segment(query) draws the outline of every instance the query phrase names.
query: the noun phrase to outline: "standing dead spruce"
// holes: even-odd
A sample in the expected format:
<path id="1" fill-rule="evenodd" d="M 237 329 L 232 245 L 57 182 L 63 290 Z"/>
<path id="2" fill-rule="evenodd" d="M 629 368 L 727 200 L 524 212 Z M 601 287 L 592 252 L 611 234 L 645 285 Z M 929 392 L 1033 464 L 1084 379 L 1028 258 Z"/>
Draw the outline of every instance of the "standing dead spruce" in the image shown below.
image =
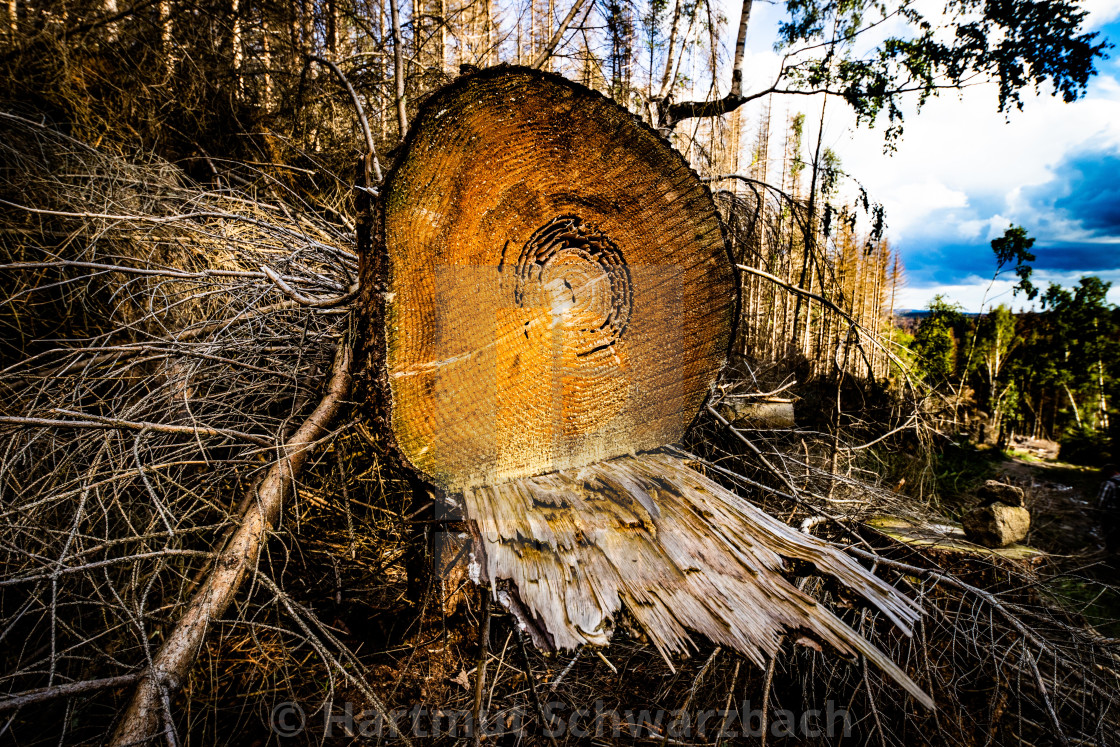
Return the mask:
<path id="1" fill-rule="evenodd" d="M 680 155 L 655 133 L 603 96 L 557 76 L 505 66 L 465 77 L 433 96 L 423 107 L 384 189 L 377 250 L 363 257 L 364 300 L 385 312 L 372 315 L 374 354 L 383 354 L 381 415 L 389 420 L 400 454 L 462 506 L 477 526 L 483 547 L 476 549 L 486 582 L 507 581 L 511 594 L 500 595 L 527 624 L 538 646 L 564 648 L 609 642 L 617 613 L 624 604 L 665 657 L 686 649 L 692 629 L 763 664 L 777 652 L 784 629 L 804 630 L 846 654 L 863 653 L 928 707 L 933 701 L 891 660 L 781 575 L 783 556 L 809 562 L 856 590 L 908 634 L 920 612 L 914 603 L 825 541 L 793 530 L 659 448 L 680 441 L 725 365 L 736 309 L 736 282 L 710 193 Z"/>

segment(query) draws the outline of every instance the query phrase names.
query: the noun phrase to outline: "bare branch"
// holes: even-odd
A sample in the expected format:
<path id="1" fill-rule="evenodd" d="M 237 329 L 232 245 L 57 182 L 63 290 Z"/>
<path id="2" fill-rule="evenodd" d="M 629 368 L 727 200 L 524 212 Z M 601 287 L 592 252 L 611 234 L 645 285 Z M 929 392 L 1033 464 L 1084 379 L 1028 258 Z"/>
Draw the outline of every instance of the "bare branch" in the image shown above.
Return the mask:
<path id="1" fill-rule="evenodd" d="M 349 94 L 354 105 L 367 147 L 365 180 L 366 189 L 372 188 L 371 177 L 372 181 L 381 182 L 383 177 L 370 127 L 361 101 L 346 75 L 342 71 L 335 63 L 325 58 L 313 55 L 309 59 L 329 67 L 339 79 Z"/>
<path id="2" fill-rule="evenodd" d="M 165 639 L 148 672 L 144 676 L 111 741 L 117 747 L 138 742 L 156 733 L 159 721 L 161 696 L 164 691 L 177 689 L 196 657 L 210 625 L 229 606 L 246 575 L 255 565 L 269 531 L 279 517 L 284 500 L 316 441 L 329 429 L 350 389 L 352 353 L 348 340 L 339 344 L 327 393 L 313 412 L 282 449 L 282 458 L 272 466 L 256 490 L 241 523 L 222 550 L 208 578 L 192 599 L 182 616 Z"/>
<path id="3" fill-rule="evenodd" d="M 345 295 L 320 299 L 310 298 L 293 289 L 280 275 L 267 266 L 261 266 L 261 270 L 264 276 L 268 277 L 278 288 L 295 301 L 302 306 L 317 308 L 331 308 L 347 304 L 357 296 L 358 288 L 356 283 Z"/>
<path id="4" fill-rule="evenodd" d="M 545 64 L 552 55 L 561 41 L 569 26 L 579 12 L 588 0 L 575 0 L 571 8 L 548 43 L 541 51 L 531 64 L 532 68 L 539 69 Z"/>
<path id="5" fill-rule="evenodd" d="M 93 680 L 81 681 L 30 691 L 17 696 L 0 700 L 0 712 L 20 709 L 26 706 L 59 698 L 82 694 L 99 690 L 116 688 L 131 684 L 135 682 L 144 676 L 143 672 Z"/>
<path id="6" fill-rule="evenodd" d="M 75 420 L 58 420 L 30 417 L 8 416 L 0 416 L 0 424 L 17 425 L 27 427 L 56 428 L 77 428 L 122 429 L 191 435 L 221 436 L 245 440 L 268 448 L 274 444 L 263 437 L 234 430 L 194 426 L 182 426 L 139 421 L 130 421 L 117 418 L 111 418 L 58 409 L 57 412 L 79 418 Z"/>

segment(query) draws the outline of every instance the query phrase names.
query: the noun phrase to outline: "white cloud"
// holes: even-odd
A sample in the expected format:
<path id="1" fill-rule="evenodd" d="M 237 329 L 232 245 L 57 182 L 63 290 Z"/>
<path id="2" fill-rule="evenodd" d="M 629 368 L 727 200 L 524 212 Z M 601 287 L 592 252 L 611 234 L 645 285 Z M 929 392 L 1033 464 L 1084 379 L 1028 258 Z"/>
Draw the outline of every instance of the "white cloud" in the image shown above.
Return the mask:
<path id="1" fill-rule="evenodd" d="M 987 221 L 997 212 L 1019 221 L 1028 216 L 1017 215 L 1019 188 L 1046 183 L 1055 175 L 1052 169 L 1072 150 L 1089 142 L 1098 147 L 1120 146 L 1120 81 L 1101 63 L 1102 74 L 1093 79 L 1086 98 L 1068 105 L 1045 90 L 1037 97 L 1030 89 L 1023 91 L 1023 111 L 997 112 L 997 87 L 990 82 L 933 98 L 918 112 L 912 99 L 905 112 L 904 134 L 894 155 L 883 154 L 885 121 L 876 129 L 855 128 L 851 111 L 837 99 L 830 100 L 826 109 L 824 143 L 839 155 L 846 170 L 862 183 L 871 197 L 886 204 L 889 232 L 894 240 L 904 242 L 913 227 L 939 208 L 960 208 L 950 222 Z M 778 22 L 784 15 L 784 4 L 755 5 L 752 14 L 745 71 L 746 91 L 764 89 L 772 83 L 782 57 L 772 50 Z M 780 136 L 789 113 L 806 113 L 806 144 L 814 146 L 821 108 L 820 97 L 774 98 L 771 152 L 780 147 Z M 1096 28 L 1120 16 L 1120 0 L 1088 0 L 1083 6 L 1089 11 L 1088 26 Z M 726 0 L 729 26 L 736 24 L 740 6 L 733 0 Z M 754 118 L 761 113 L 764 102 L 759 100 L 745 110 Z M 990 214 L 980 214 L 981 202 L 996 205 Z M 944 226 L 958 236 L 969 231 Z M 937 1 L 926 10 L 935 16 Z"/>
<path id="2" fill-rule="evenodd" d="M 955 97 L 940 97 L 906 118 L 904 135 L 893 157 L 882 154 L 881 132 L 864 129 L 836 137 L 833 147 L 873 194 L 907 195 L 906 186 L 933 180 L 970 197 L 973 204 L 980 195 L 999 204 L 1000 211 L 1012 207 L 1022 186 L 1043 184 L 1053 177 L 1052 167 L 1078 146 L 1089 141 L 1100 146 L 1120 142 L 1120 86 L 1114 78 L 1102 78 L 1094 83 L 1086 99 L 1069 105 L 1047 95 L 1026 99 L 1023 112 L 1013 112 L 1006 118 L 997 112 L 994 86 L 978 86 Z"/>
<path id="3" fill-rule="evenodd" d="M 1087 25 L 1090 30 L 1096 30 L 1120 17 L 1120 0 L 1082 0 L 1081 4 L 1082 8 L 1088 11 Z"/>
<path id="4" fill-rule="evenodd" d="M 988 229 L 984 239 L 986 243 L 998 237 L 1004 235 L 1005 231 L 1013 224 L 1013 221 L 1003 215 L 997 214 L 988 219 Z"/>
<path id="5" fill-rule="evenodd" d="M 966 208 L 970 204 L 966 192 L 952 189 L 938 181 L 928 178 L 918 182 L 903 184 L 881 198 L 890 218 L 891 236 L 897 241 L 904 238 L 909 227 L 930 218 L 933 213 L 954 208 Z"/>
<path id="6" fill-rule="evenodd" d="M 958 283 L 950 284 L 939 284 L 916 287 L 906 286 L 898 292 L 897 309 L 925 309 L 936 294 L 943 295 L 951 301 L 961 304 L 967 312 L 979 312 L 981 308 L 988 309 L 995 305 L 1004 304 L 1015 310 L 1037 307 L 1037 302 L 1031 303 L 1021 294 L 1014 296 L 1012 290 L 1017 280 L 1002 277 L 993 283 L 991 279 L 973 275 Z M 1032 277 L 1032 282 L 1044 290 L 1049 283 L 1056 283 L 1065 287 L 1075 287 L 1082 276 L 1090 273 L 1078 272 L 1058 272 L 1036 271 Z M 1107 297 L 1108 301 L 1120 305 L 1120 270 L 1091 273 L 1112 284 Z"/>
<path id="7" fill-rule="evenodd" d="M 999 214 L 986 218 L 962 220 L 956 224 L 956 237 L 965 241 L 973 241 L 980 245 L 983 245 L 1002 234 L 1013 222 L 1005 216 Z"/>
<path id="8" fill-rule="evenodd" d="M 953 260 L 939 248 L 976 243 L 980 252 L 1011 223 L 1023 224 L 1042 244 L 1048 241 L 1083 241 L 1089 237 L 1076 220 L 1049 210 L 1032 190 L 1056 180 L 1059 166 L 1076 153 L 1120 148 L 1120 66 L 1115 59 L 1097 63 L 1101 74 L 1092 80 L 1086 96 L 1073 104 L 1066 104 L 1045 89 L 1036 97 L 1031 90 L 1023 91 L 1023 111 L 997 112 L 997 88 L 990 83 L 932 98 L 920 112 L 907 105 L 904 133 L 893 156 L 883 153 L 883 121 L 877 129 L 853 128 L 854 117 L 845 105 L 835 98 L 826 104 L 823 144 L 838 154 L 845 169 L 865 188 L 870 198 L 885 204 L 888 236 L 916 278 L 951 275 L 953 266 L 935 264 Z M 752 14 L 745 74 L 747 91 L 769 87 L 781 60 L 772 48 L 785 4 L 755 4 Z M 793 96 L 773 99 L 771 130 L 772 175 L 780 171 L 785 124 L 792 113 L 805 112 L 805 155 L 809 158 L 815 145 L 822 102 L 819 97 Z M 908 304 L 922 308 L 936 292 L 942 292 L 972 308 L 978 307 L 988 281 L 983 278 L 969 278 L 951 285 L 912 287 L 903 292 Z M 1120 17 L 1120 0 L 1084 0 L 1088 30 L 1097 30 Z M 766 100 L 758 100 L 744 109 L 744 141 L 751 141 Z M 725 0 L 729 29 L 738 23 L 740 3 L 736 0 Z M 1120 273 L 1112 273 L 1116 285 L 1109 297 L 1120 303 Z M 1050 275 L 1056 280 L 1075 283 L 1079 273 L 1066 273 L 1067 278 Z M 929 12 L 936 13 L 939 0 L 929 0 Z M 1046 273 L 1038 272 L 1041 284 L 1047 282 Z M 854 199 L 855 187 L 849 186 L 849 199 Z"/>
<path id="9" fill-rule="evenodd" d="M 826 106 L 823 145 L 839 155 L 843 168 L 866 189 L 870 198 L 886 205 L 889 237 L 905 252 L 908 240 L 971 238 L 998 224 L 1000 232 L 1011 221 L 1031 227 L 1034 219 L 1021 195 L 1024 188 L 1045 184 L 1055 177 L 1054 167 L 1072 152 L 1090 145 L 1095 148 L 1120 147 L 1120 81 L 1104 75 L 1095 79 L 1086 98 L 1069 105 L 1051 96 L 1026 94 L 1023 111 L 1004 115 L 996 112 L 996 93 L 993 85 L 979 85 L 960 93 L 931 100 L 921 111 L 908 111 L 904 133 L 893 154 L 883 153 L 883 129 L 855 128 L 851 111 L 838 100 L 830 100 Z M 785 124 L 794 113 L 805 112 L 805 156 L 810 157 L 815 144 L 821 108 L 820 97 L 775 97 L 771 113 L 771 171 L 780 170 Z M 768 85 L 779 58 L 771 52 L 759 50 L 750 56 L 747 90 Z M 761 99 L 744 108 L 744 141 L 752 141 L 766 101 Z M 854 199 L 855 184 L 848 184 L 848 199 Z"/>

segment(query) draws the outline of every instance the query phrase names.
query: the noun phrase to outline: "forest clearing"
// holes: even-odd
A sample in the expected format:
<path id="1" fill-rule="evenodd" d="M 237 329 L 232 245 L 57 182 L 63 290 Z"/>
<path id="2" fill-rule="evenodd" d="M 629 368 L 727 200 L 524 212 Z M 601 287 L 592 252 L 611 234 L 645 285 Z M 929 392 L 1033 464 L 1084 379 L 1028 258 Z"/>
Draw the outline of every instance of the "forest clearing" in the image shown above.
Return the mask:
<path id="1" fill-rule="evenodd" d="M 544 744 L 1107 745 L 1120 741 L 1120 310 L 1112 300 L 1112 236 L 1083 230 L 1082 255 L 1057 244 L 1053 218 L 988 220 L 963 252 L 935 255 L 982 292 L 979 303 L 961 304 L 949 283 L 918 283 L 915 222 L 890 223 L 899 195 L 870 191 L 834 133 L 874 130 L 878 150 L 898 150 L 938 96 L 979 95 L 1009 130 L 1042 98 L 1070 108 L 1089 97 L 1112 48 L 1091 10 L 1072 0 L 909 2 L 642 0 L 8 0 L 0 15 L 0 745 Z M 1111 186 L 1082 200 L 1112 213 Z M 1037 199 L 1029 184 L 1015 184 L 1016 205 Z"/>

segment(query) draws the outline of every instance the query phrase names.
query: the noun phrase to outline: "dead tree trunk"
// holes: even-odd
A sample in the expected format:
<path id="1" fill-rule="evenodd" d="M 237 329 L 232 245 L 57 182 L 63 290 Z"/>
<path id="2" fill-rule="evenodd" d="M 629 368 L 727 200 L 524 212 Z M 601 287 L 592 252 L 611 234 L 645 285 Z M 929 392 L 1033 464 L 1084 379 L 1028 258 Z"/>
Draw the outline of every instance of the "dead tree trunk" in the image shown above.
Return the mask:
<path id="1" fill-rule="evenodd" d="M 783 556 L 808 561 L 857 590 L 906 631 L 918 616 L 915 605 L 840 551 L 813 536 L 792 530 L 660 449 L 681 439 L 723 369 L 737 311 L 735 276 L 710 193 L 677 152 L 609 99 L 559 77 L 523 68 L 494 68 L 459 80 L 424 103 L 384 189 L 379 238 L 362 255 L 370 353 L 383 351 L 381 415 L 391 427 L 398 451 L 412 466 L 458 501 L 477 530 L 475 553 L 484 583 L 521 618 L 539 646 L 568 648 L 609 642 L 620 607 L 625 604 L 665 657 L 687 649 L 691 629 L 763 663 L 775 654 L 784 628 L 801 629 L 845 653 L 863 653 L 926 704 L 931 701 L 893 662 L 782 576 Z"/>

